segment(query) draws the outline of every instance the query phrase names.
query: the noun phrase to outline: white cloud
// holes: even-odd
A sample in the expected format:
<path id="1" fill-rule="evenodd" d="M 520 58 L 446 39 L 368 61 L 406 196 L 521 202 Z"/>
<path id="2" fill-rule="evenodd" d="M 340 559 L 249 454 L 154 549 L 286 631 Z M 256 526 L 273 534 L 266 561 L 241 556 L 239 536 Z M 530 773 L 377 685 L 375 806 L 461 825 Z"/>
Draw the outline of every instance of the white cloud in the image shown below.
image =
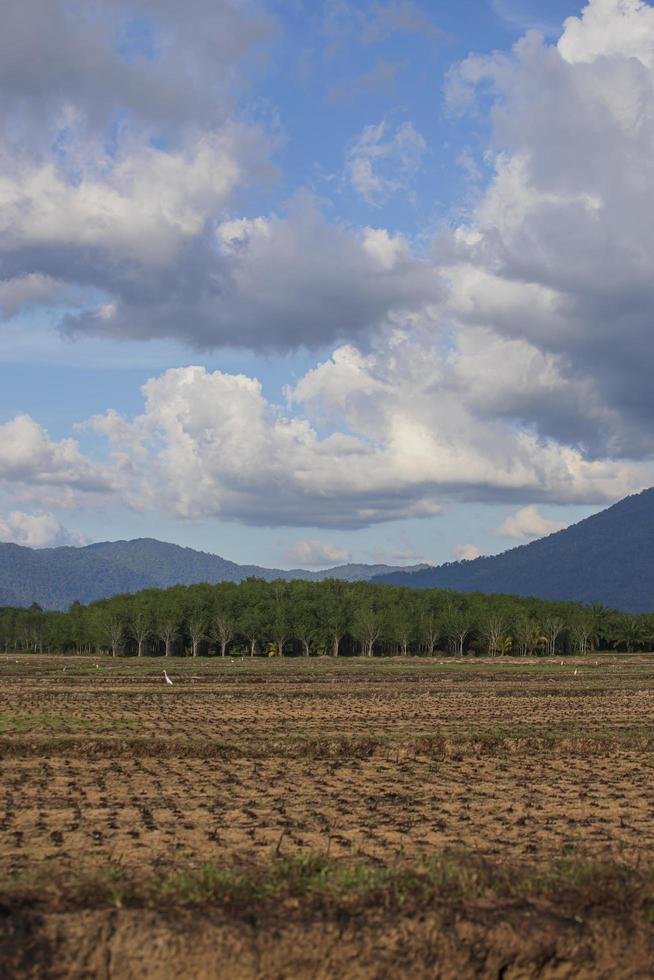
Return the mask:
<path id="1" fill-rule="evenodd" d="M 427 147 L 425 139 L 410 122 L 404 123 L 392 133 L 388 133 L 388 124 L 384 121 L 378 124 L 366 126 L 361 134 L 349 149 L 346 167 L 349 180 L 356 192 L 369 204 L 377 206 L 384 204 L 395 194 L 401 192 L 410 195 Z"/>
<path id="2" fill-rule="evenodd" d="M 579 393 L 577 412 L 568 401 L 566 414 L 554 394 L 531 405 L 532 426 L 542 434 L 579 447 L 587 457 L 650 458 L 654 452 L 650 421 L 654 405 L 649 370 L 654 282 L 651 259 L 654 249 L 654 227 L 642 202 L 654 194 L 654 55 L 653 6 L 636 0 L 591 0 L 579 18 L 568 18 L 557 46 L 547 46 L 536 33 L 519 40 L 511 54 L 467 58 L 450 77 L 449 93 L 454 105 L 465 106 L 480 88 L 491 95 L 495 174 L 466 225 L 435 241 L 434 259 L 446 267 L 451 286 L 450 311 L 460 324 L 479 326 L 531 344 L 565 384 Z"/>
<path id="3" fill-rule="evenodd" d="M 286 410 L 267 402 L 256 379 L 193 367 L 170 370 L 145 384 L 145 412 L 131 421 L 111 412 L 90 421 L 90 426 L 110 440 L 121 498 L 132 507 L 165 511 L 190 520 L 215 516 L 255 525 L 355 528 L 403 518 L 436 515 L 449 499 L 506 500 L 540 499 L 570 502 L 615 500 L 650 475 L 624 465 L 586 461 L 581 453 L 505 423 L 490 397 L 476 391 L 478 406 L 468 392 L 466 356 L 465 352 L 447 351 L 418 342 L 419 324 L 403 335 L 401 329 L 379 352 L 365 354 L 352 347 L 342 347 L 288 390 L 289 406 Z M 504 383 L 499 366 L 487 388 Z M 320 438 L 317 426 L 326 422 L 332 433 Z M 516 364 L 506 357 L 507 377 Z"/>
<path id="4" fill-rule="evenodd" d="M 268 213 L 253 219 L 239 216 L 239 194 L 252 185 L 265 191 L 278 174 L 269 161 L 280 134 L 274 118 L 265 126 L 252 121 L 261 111 L 236 113 L 234 103 L 239 64 L 245 53 L 271 36 L 275 24 L 257 4 L 234 4 L 228 0 L 191 0 L 182 8 L 171 0 L 102 0 L 92 6 L 55 0 L 9 0 L 4 16 L 0 52 L 6 97 L 0 114 L 0 224 L 0 311 L 8 318 L 34 302 L 64 305 L 59 327 L 67 337 L 102 336 L 123 339 L 173 338 L 198 349 L 237 347 L 269 352 L 302 347 L 314 348 L 375 334 L 398 311 L 416 311 L 443 293 L 430 262 L 417 260 L 406 247 L 392 262 L 369 248 L 365 232 L 326 221 L 308 195 L 292 198 L 281 215 Z M 422 138 L 408 122 L 384 140 L 363 139 L 358 154 L 380 165 L 381 197 L 409 184 L 422 152 Z M 426 26 L 410 6 L 387 4 L 375 11 L 375 18 L 393 29 L 416 30 Z"/>
<path id="5" fill-rule="evenodd" d="M 481 551 L 475 544 L 457 544 L 452 550 L 452 554 L 455 559 L 459 561 L 471 561 L 481 556 Z"/>
<path id="6" fill-rule="evenodd" d="M 87 542 L 83 536 L 69 532 L 51 512 L 28 513 L 21 511 L 15 510 L 0 516 L 0 541 L 13 543 L 34 548 L 44 548 L 65 545 L 79 545 Z"/>
<path id="7" fill-rule="evenodd" d="M 270 38 L 275 22 L 256 4 L 236 4 L 226 0 L 187 0 L 182 7 L 176 0 L 100 0 L 92 5 L 81 0 L 3 0 L 0 39 L 3 91 L 5 95 L 0 112 L 3 133 L 22 146 L 50 147 L 61 130 L 94 135 L 114 126 L 117 107 L 127 126 L 145 127 L 170 141 L 192 127 L 210 128 L 223 121 L 231 106 L 230 89 L 242 58 L 252 46 Z"/>
<path id="8" fill-rule="evenodd" d="M 276 350 L 333 343 L 347 336 L 367 336 L 379 330 L 393 312 L 417 310 L 441 296 L 444 288 L 428 261 L 416 260 L 406 242 L 382 229 L 347 230 L 324 220 L 311 198 L 302 195 L 290 204 L 285 217 L 227 218 L 227 202 L 236 185 L 246 178 L 258 136 L 251 130 L 231 127 L 178 156 L 149 148 L 114 164 L 108 172 L 72 182 L 50 165 L 0 175 L 0 254 L 13 280 L 0 288 L 0 302 L 9 314 L 18 310 L 18 297 L 9 295 L 4 305 L 2 292 L 18 282 L 41 288 L 55 281 L 66 286 L 72 303 L 74 286 L 78 289 L 77 311 L 66 315 L 61 324 L 66 333 L 136 339 L 171 337 L 202 349 L 229 346 Z M 83 290 L 92 289 L 104 298 L 89 305 Z"/>
<path id="9" fill-rule="evenodd" d="M 0 426 L 0 480 L 6 484 L 33 487 L 70 489 L 90 493 L 103 493 L 112 491 L 114 476 L 105 467 L 90 460 L 80 452 L 77 442 L 69 437 L 58 442 L 51 440 L 45 429 L 27 415 L 21 414 Z"/>
<path id="10" fill-rule="evenodd" d="M 209 216 L 222 212 L 238 182 L 246 178 L 244 160 L 254 149 L 258 134 L 249 129 L 231 124 L 211 134 L 202 136 L 183 151 L 175 153 L 142 146 L 127 149 L 114 160 L 77 161 L 74 179 L 54 163 L 27 164 L 23 159 L 5 156 L 0 174 L 0 250 L 8 257 L 24 251 L 67 249 L 105 250 L 109 261 L 114 256 L 145 268 L 166 266 L 177 254 L 183 242 L 199 237 Z M 41 255 L 42 264 L 56 263 L 56 250 Z M 31 273 L 31 280 L 38 274 L 43 280 L 45 273 Z"/>
<path id="11" fill-rule="evenodd" d="M 509 501 L 514 504 L 604 503 L 653 482 L 651 353 L 654 229 L 646 203 L 654 191 L 654 69 L 650 5 L 633 0 L 592 0 L 581 16 L 567 21 L 558 46 L 530 33 L 507 55 L 468 58 L 450 78 L 450 92 L 461 107 L 483 87 L 493 104 L 492 178 L 464 224 L 436 236 L 430 258 L 418 260 L 406 238 L 382 228 L 349 228 L 327 220 L 308 196 L 296 197 L 282 214 L 239 215 L 235 195 L 249 181 L 266 180 L 271 140 L 252 125 L 230 123 L 224 104 L 215 117 L 198 108 L 189 129 L 177 120 L 171 140 L 152 140 L 153 126 L 129 122 L 108 155 L 80 106 L 70 115 L 71 144 L 22 156 L 7 136 L 0 160 L 0 244 L 3 272 L 0 300 L 7 316 L 39 297 L 79 304 L 64 322 L 69 332 L 128 338 L 175 337 L 197 348 L 238 345 L 264 351 L 340 345 L 289 389 L 286 408 L 267 402 L 256 379 L 193 368 L 173 370 L 147 383 L 145 412 L 134 420 L 110 412 L 92 424 L 112 441 L 111 463 L 103 466 L 84 457 L 73 440 L 54 441 L 25 415 L 0 428 L 0 477 L 27 492 L 40 492 L 39 506 L 57 507 L 46 495 L 110 493 L 132 507 L 161 509 L 185 518 L 216 516 L 256 524 L 350 527 L 437 513 L 447 499 Z M 411 188 L 426 147 L 411 123 L 393 130 L 384 123 L 366 129 L 349 151 L 347 167 L 359 192 L 374 205 Z M 141 120 L 148 114 L 139 95 L 129 112 Z M 166 17 L 179 16 L 165 0 Z"/>
<path id="12" fill-rule="evenodd" d="M 534 538 L 540 538 L 565 528 L 567 524 L 548 519 L 543 516 L 535 505 L 529 505 L 508 516 L 497 529 L 497 533 L 503 536 L 519 539 Z"/>
<path id="13" fill-rule="evenodd" d="M 565 30 L 558 44 L 559 51 L 568 62 L 591 62 L 601 56 L 634 57 L 650 69 L 654 68 L 654 8 L 642 0 L 593 0 L 584 9 L 580 17 L 570 17 L 565 24 Z"/>
<path id="14" fill-rule="evenodd" d="M 341 564 L 349 562 L 351 558 L 350 552 L 336 546 L 313 539 L 306 539 L 295 542 L 292 547 L 287 550 L 284 557 L 287 562 L 296 563 L 301 566 L 318 567 Z"/>
<path id="15" fill-rule="evenodd" d="M 10 318 L 26 307 L 45 302 L 52 304 L 72 299 L 71 291 L 64 288 L 62 283 L 50 276 L 37 273 L 33 273 L 0 281 L 0 316 L 4 318 Z"/>

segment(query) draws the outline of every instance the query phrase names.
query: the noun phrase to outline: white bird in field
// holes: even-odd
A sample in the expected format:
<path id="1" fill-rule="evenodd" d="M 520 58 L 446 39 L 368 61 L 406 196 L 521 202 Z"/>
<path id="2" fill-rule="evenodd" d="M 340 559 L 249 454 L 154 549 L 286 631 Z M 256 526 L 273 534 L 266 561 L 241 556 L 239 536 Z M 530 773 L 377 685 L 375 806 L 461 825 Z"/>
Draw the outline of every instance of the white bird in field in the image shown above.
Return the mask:
<path id="1" fill-rule="evenodd" d="M 173 686 L 173 682 L 168 675 L 165 669 L 164 669 L 163 673 L 164 673 L 165 682 L 169 685 Z"/>
<path id="2" fill-rule="evenodd" d="M 574 674 L 574 676 L 576 676 L 578 672 L 577 669 L 575 669 Z"/>

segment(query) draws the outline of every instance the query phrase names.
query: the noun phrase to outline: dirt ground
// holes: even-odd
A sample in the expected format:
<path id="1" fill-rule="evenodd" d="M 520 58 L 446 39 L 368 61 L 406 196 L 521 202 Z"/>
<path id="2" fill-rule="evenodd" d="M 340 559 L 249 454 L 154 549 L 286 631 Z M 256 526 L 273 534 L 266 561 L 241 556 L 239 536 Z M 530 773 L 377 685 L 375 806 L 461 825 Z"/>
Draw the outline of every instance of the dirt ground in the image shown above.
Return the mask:
<path id="1" fill-rule="evenodd" d="M 87 892 L 76 904 L 56 883 L 112 870 L 126 879 L 144 881 L 211 866 L 256 869 L 277 861 L 322 855 L 340 867 L 349 862 L 387 868 L 415 866 L 447 853 L 539 875 L 565 858 L 586 866 L 610 866 L 643 877 L 654 864 L 654 658 L 603 656 L 561 661 L 402 660 L 176 661 L 166 665 L 174 685 L 164 684 L 162 661 L 14 656 L 0 659 L 0 869 L 3 924 L 0 934 L 0 976 L 212 977 L 501 977 L 651 976 L 654 948 L 652 905 L 618 894 L 597 909 L 558 908 L 556 897 L 465 895 L 383 910 L 378 895 L 368 908 L 315 910 L 291 900 L 274 910 L 269 902 L 235 912 L 219 902 L 142 909 Z"/>

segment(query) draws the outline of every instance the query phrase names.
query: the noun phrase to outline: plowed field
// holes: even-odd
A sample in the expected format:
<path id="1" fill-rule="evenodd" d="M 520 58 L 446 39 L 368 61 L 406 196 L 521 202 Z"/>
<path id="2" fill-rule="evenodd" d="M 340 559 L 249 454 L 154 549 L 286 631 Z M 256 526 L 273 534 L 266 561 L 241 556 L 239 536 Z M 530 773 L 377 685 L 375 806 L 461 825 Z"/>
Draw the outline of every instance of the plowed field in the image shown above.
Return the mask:
<path id="1" fill-rule="evenodd" d="M 654 658 L 620 656 L 550 661 L 400 660 L 175 661 L 165 665 L 174 683 L 165 684 L 161 661 L 21 656 L 0 659 L 0 851 L 4 920 L 0 961 L 13 976 L 325 976 L 647 976 L 653 952 L 651 868 L 654 861 Z M 188 941 L 201 920 L 204 930 L 191 948 Z M 306 947 L 298 936 L 314 936 Z"/>

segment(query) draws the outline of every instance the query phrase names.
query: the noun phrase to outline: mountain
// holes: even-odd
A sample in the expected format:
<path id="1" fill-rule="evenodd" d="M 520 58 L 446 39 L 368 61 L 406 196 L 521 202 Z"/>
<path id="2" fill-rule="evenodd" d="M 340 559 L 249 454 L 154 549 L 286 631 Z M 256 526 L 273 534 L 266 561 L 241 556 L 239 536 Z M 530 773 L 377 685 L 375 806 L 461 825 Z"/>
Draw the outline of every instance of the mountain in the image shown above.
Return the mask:
<path id="1" fill-rule="evenodd" d="M 633 612 L 654 611 L 654 489 L 649 489 L 625 499 L 597 514 L 554 534 L 495 556 L 451 563 L 412 572 L 400 571 L 372 578 L 374 582 L 418 588 L 446 588 L 464 592 L 503 593 L 534 596 L 544 599 L 574 600 L 589 603 L 597 601 L 616 609 Z"/>
<path id="2" fill-rule="evenodd" d="M 396 570 L 391 565 L 344 565 L 317 572 L 296 569 L 289 571 L 237 564 L 219 556 L 144 537 L 136 540 L 98 543 L 82 547 L 62 547 L 38 550 L 7 543 L 0 544 L 0 605 L 27 606 L 35 602 L 47 609 L 66 609 L 76 600 L 85 603 L 117 594 L 149 588 L 165 588 L 178 584 L 190 584 L 202 582 L 240 581 L 251 576 L 271 580 L 278 578 L 316 580 L 333 577 L 350 581 L 363 580 Z M 417 570 L 428 566 L 413 566 Z"/>
<path id="3" fill-rule="evenodd" d="M 26 606 L 37 601 L 43 608 L 66 609 L 75 599 L 85 603 L 120 593 L 201 582 L 240 581 L 247 577 L 319 580 L 330 577 L 351 581 L 362 580 L 420 588 L 446 588 L 467 592 L 506 593 L 587 602 L 598 601 L 623 611 L 654 611 L 654 488 L 623 500 L 609 508 L 562 531 L 492 557 L 446 564 L 438 567 L 422 565 L 402 570 L 384 565 L 344 565 L 316 572 L 299 569 L 289 571 L 237 564 L 219 556 L 147 538 L 129 541 L 103 542 L 79 548 L 69 547 L 36 550 L 12 544 L 0 544 L 0 605 Z"/>

